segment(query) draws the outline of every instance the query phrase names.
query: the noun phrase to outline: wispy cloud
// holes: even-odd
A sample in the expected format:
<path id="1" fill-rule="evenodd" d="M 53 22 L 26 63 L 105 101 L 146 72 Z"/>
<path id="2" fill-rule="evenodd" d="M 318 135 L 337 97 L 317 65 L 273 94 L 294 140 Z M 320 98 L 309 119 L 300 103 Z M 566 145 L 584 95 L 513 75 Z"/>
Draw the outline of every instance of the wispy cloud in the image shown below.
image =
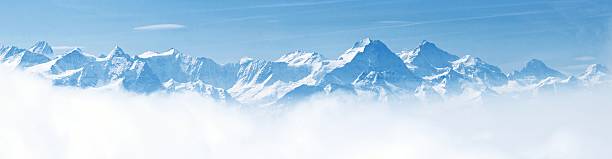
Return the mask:
<path id="1" fill-rule="evenodd" d="M 173 30 L 185 28 L 186 26 L 179 24 L 173 24 L 167 23 L 169 24 L 157 24 L 147 25 L 135 27 L 134 26 L 133 30 L 141 31 L 145 31 L 162 30 Z"/>
<path id="2" fill-rule="evenodd" d="M 396 21 L 392 20 L 388 21 L 378 21 L 375 23 L 383 24 L 387 25 L 380 26 L 368 27 L 352 29 L 346 29 L 327 32 L 323 32 L 315 34 L 310 34 L 290 36 L 276 39 L 267 39 L 270 40 L 281 40 L 301 38 L 307 37 L 320 36 L 342 33 L 353 32 L 360 32 L 373 30 L 390 29 L 410 27 L 421 25 L 433 24 L 450 23 L 469 21 L 480 20 L 494 19 L 499 18 L 512 17 L 533 15 L 549 13 L 552 12 L 547 10 L 545 11 L 534 11 L 516 12 L 504 13 L 482 16 L 463 17 L 442 19 L 410 22 L 404 21 Z"/>
<path id="3" fill-rule="evenodd" d="M 359 1 L 357 0 L 330 0 L 332 1 L 328 1 L 308 2 L 300 2 L 280 3 L 266 4 L 258 5 L 246 6 L 238 7 L 224 8 L 205 11 L 208 12 L 229 11 L 239 10 L 250 9 L 265 9 L 274 8 L 295 7 L 300 7 L 313 6 L 324 5 L 342 3 L 346 2 Z"/>
<path id="4" fill-rule="evenodd" d="M 591 56 L 580 56 L 573 58 L 578 61 L 592 61 L 596 59 L 595 57 Z"/>
<path id="5" fill-rule="evenodd" d="M 381 20 L 383 21 L 378 21 L 375 23 L 384 24 L 406 24 L 410 22 L 399 20 Z"/>

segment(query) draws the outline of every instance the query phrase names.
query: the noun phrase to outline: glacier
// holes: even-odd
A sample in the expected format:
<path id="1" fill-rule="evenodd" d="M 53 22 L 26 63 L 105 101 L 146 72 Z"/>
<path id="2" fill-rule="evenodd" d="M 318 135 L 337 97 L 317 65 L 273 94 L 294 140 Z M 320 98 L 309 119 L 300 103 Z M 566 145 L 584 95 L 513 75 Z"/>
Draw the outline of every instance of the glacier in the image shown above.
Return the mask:
<path id="1" fill-rule="evenodd" d="M 396 99 L 403 99 L 423 101 L 456 100 L 480 101 L 490 97 L 509 96 L 532 96 L 543 93 L 552 93 L 577 89 L 585 89 L 603 86 L 612 86 L 609 70 L 602 64 L 591 64 L 580 75 L 568 75 L 547 66 L 543 61 L 536 59 L 529 60 L 522 69 L 508 73 L 478 57 L 469 55 L 459 56 L 447 52 L 431 42 L 423 41 L 412 49 L 394 52 L 380 40 L 366 38 L 357 42 L 336 59 L 329 59 L 316 52 L 297 51 L 286 54 L 275 60 L 258 59 L 254 57 L 245 57 L 236 62 L 220 64 L 209 58 L 191 56 L 173 48 L 163 52 L 148 51 L 137 55 L 130 55 L 117 45 L 106 55 L 97 56 L 88 54 L 77 48 L 60 55 L 56 55 L 50 44 L 44 41 L 37 42 L 27 50 L 14 46 L 4 46 L 0 48 L 0 64 L 34 73 L 52 81 L 53 85 L 75 87 L 87 89 L 120 89 L 140 94 L 192 92 L 222 101 L 256 105 L 272 105 L 298 101 L 317 95 L 341 93 L 384 101 Z"/>

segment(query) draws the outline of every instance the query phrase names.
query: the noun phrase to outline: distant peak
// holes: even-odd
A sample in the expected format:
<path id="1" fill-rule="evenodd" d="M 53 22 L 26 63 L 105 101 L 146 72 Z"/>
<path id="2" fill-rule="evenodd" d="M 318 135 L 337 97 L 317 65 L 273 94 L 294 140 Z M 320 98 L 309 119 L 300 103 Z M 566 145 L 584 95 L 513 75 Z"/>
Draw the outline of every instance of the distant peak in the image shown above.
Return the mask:
<path id="1" fill-rule="evenodd" d="M 308 64 L 312 63 L 319 62 L 323 59 L 323 56 L 318 53 L 314 52 L 309 52 L 299 50 L 301 51 L 295 51 L 284 55 L 280 58 L 275 61 L 278 62 L 285 62 L 291 65 L 299 65 Z"/>
<path id="2" fill-rule="evenodd" d="M 178 49 L 172 48 L 170 48 L 170 49 L 163 53 L 161 54 L 170 54 L 174 55 L 175 54 L 179 54 L 180 53 Z"/>
<path id="3" fill-rule="evenodd" d="M 28 51 L 39 54 L 42 54 L 47 56 L 50 57 L 54 55 L 53 50 L 51 46 L 48 42 L 44 41 L 37 41 L 33 46 L 28 49 Z"/>
<path id="4" fill-rule="evenodd" d="M 178 50 L 173 48 L 171 48 L 166 51 L 161 53 L 159 53 L 151 51 L 147 51 L 139 55 L 137 55 L 137 57 L 142 58 L 162 57 L 163 56 L 165 57 L 170 56 L 174 56 L 180 54 Z"/>
<path id="5" fill-rule="evenodd" d="M 107 56 L 107 58 L 117 57 L 121 56 L 125 56 L 127 55 L 123 50 L 123 49 L 116 45 Z"/>
<path id="6" fill-rule="evenodd" d="M 528 77 L 534 77 L 539 80 L 544 79 L 551 77 L 560 78 L 567 78 L 567 75 L 564 74 L 558 71 L 547 66 L 543 61 L 537 59 L 533 59 L 528 62 L 527 62 L 526 66 L 521 69 L 521 70 L 511 74 L 511 78 L 516 79 L 520 79 Z"/>
<path id="7" fill-rule="evenodd" d="M 473 55 L 466 55 L 464 56 L 460 59 L 455 62 L 455 63 L 459 64 L 470 65 L 475 65 L 483 62 L 482 61 L 480 58 L 472 56 Z"/>
<path id="8" fill-rule="evenodd" d="M 586 72 L 595 72 L 608 73 L 608 68 L 605 66 L 601 64 L 592 64 L 587 67 Z"/>
<path id="9" fill-rule="evenodd" d="M 430 45 L 434 45 L 435 47 L 435 44 L 431 42 L 426 40 L 422 40 L 420 44 L 420 46 Z"/>
<path id="10" fill-rule="evenodd" d="M 248 63 L 254 60 L 253 58 L 247 57 L 242 57 L 240 60 L 239 64 L 242 64 L 240 65 Z"/>
<path id="11" fill-rule="evenodd" d="M 82 50 L 79 48 L 75 48 L 73 49 L 70 51 L 69 51 L 63 55 L 62 56 L 62 57 L 75 56 L 83 56 L 87 54 L 84 54 Z"/>
<path id="12" fill-rule="evenodd" d="M 532 59 L 527 63 L 528 67 L 530 65 L 535 65 L 533 66 L 538 65 L 545 65 L 543 61 L 536 59 Z"/>
<path id="13" fill-rule="evenodd" d="M 419 45 L 417 48 L 420 49 L 425 49 L 423 50 L 431 49 L 440 50 L 437 46 L 437 45 L 429 41 L 425 40 L 423 40 Z"/>
<path id="14" fill-rule="evenodd" d="M 122 48 L 117 45 L 115 45 L 113 49 L 114 50 L 122 50 Z"/>
<path id="15" fill-rule="evenodd" d="M 301 56 L 323 56 L 319 54 L 320 53 L 315 52 L 299 50 L 296 51 L 292 52 L 291 52 L 284 55 L 282 56 L 284 57 Z"/>
<path id="16" fill-rule="evenodd" d="M 35 46 L 46 46 L 50 44 L 46 41 L 37 41 L 35 44 Z"/>
<path id="17" fill-rule="evenodd" d="M 349 49 L 337 59 L 344 62 L 346 62 L 351 61 L 356 55 L 361 54 L 385 55 L 388 54 L 393 55 L 391 56 L 396 56 L 382 41 L 378 40 L 373 40 L 369 38 L 365 38 L 356 43 L 355 44 L 351 49 Z"/>
<path id="18" fill-rule="evenodd" d="M 124 52 L 122 48 L 117 45 L 116 45 L 111 52 L 111 54 L 114 53 L 123 53 Z"/>
<path id="19" fill-rule="evenodd" d="M 82 53 L 82 49 L 78 48 L 75 48 L 73 49 L 66 54 L 71 54 L 76 53 L 81 54 Z"/>
<path id="20" fill-rule="evenodd" d="M 385 45 L 382 41 L 378 40 L 376 40 L 369 38 L 365 38 L 359 41 L 354 44 L 353 49 L 359 49 L 364 48 L 368 46 L 374 46 L 381 45 Z"/>

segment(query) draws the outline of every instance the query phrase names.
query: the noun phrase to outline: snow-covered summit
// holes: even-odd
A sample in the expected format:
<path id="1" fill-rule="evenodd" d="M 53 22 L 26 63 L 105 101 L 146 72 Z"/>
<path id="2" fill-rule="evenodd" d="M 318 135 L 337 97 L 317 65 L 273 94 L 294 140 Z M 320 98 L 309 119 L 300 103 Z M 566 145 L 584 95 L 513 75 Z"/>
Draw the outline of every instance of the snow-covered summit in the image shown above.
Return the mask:
<path id="1" fill-rule="evenodd" d="M 130 58 L 130 55 L 124 52 L 123 49 L 118 46 L 115 46 L 109 53 L 106 57 L 106 59 L 111 59 L 117 57 Z"/>
<path id="2" fill-rule="evenodd" d="M 148 51 L 141 54 L 136 57 L 143 58 L 150 58 L 157 57 L 168 56 L 172 56 L 179 55 L 180 53 L 177 49 L 173 48 L 170 48 L 169 50 L 159 53 L 158 52 Z"/>
<path id="3" fill-rule="evenodd" d="M 555 77 L 564 79 L 568 77 L 562 73 L 547 66 L 543 61 L 535 59 L 532 59 L 527 63 L 525 67 L 518 71 L 515 71 L 511 74 L 509 76 L 510 79 L 517 80 L 530 83 L 536 82 L 547 78 L 550 77 Z"/>
<path id="4" fill-rule="evenodd" d="M 343 86 L 349 86 L 355 84 L 355 80 L 359 79 L 366 80 L 377 80 L 377 82 L 369 81 L 361 81 L 358 83 L 383 83 L 391 87 L 398 87 L 404 89 L 412 89 L 420 83 L 421 79 L 414 75 L 405 65 L 402 59 L 400 58 L 394 53 L 380 40 L 372 40 L 367 38 L 358 42 L 350 49 L 349 49 L 335 61 L 330 62 L 329 66 L 323 68 L 329 71 L 320 71 L 325 73 L 320 81 L 321 84 L 333 84 Z M 359 78 L 362 77 L 366 77 L 369 73 L 373 78 Z"/>
<path id="5" fill-rule="evenodd" d="M 276 60 L 276 62 L 284 62 L 289 64 L 290 65 L 295 66 L 299 66 L 312 64 L 321 62 L 325 59 L 324 58 L 321 54 L 314 52 L 296 51 L 291 53 L 283 55 L 283 56 Z"/>
<path id="6" fill-rule="evenodd" d="M 54 52 L 51 45 L 48 42 L 44 41 L 38 41 L 32 46 L 27 50 L 33 53 L 36 53 L 44 55 L 50 58 L 53 58 L 54 56 Z"/>
<path id="7" fill-rule="evenodd" d="M 411 50 L 403 51 L 398 54 L 402 59 L 409 69 L 411 69 L 416 74 L 420 76 L 426 76 L 434 74 L 439 73 L 438 69 L 449 67 L 451 62 L 459 59 L 459 57 L 451 54 L 437 47 L 435 44 L 425 40 L 423 40 L 420 45 L 415 48 Z"/>
<path id="8" fill-rule="evenodd" d="M 593 65 L 589 65 L 587 68 L 578 78 L 582 80 L 587 81 L 591 83 L 596 83 L 601 81 L 606 80 L 610 77 L 608 77 L 609 72 L 608 68 L 603 65 L 599 64 L 591 64 Z"/>

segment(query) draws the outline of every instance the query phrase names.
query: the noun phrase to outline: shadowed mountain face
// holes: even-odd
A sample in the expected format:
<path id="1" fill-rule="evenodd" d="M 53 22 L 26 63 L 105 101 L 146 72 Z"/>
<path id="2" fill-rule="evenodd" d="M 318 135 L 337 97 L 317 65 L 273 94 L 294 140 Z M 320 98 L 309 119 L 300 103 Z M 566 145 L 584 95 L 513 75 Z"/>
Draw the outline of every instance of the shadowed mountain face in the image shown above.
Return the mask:
<path id="1" fill-rule="evenodd" d="M 545 90 L 561 90 L 558 88 L 582 88 L 602 85 L 610 85 L 607 67 L 597 64 L 591 65 L 578 77 L 568 76 L 547 66 L 544 62 L 535 59 L 528 62 L 524 68 L 508 75 L 496 66 L 488 63 L 482 59 L 468 55 L 462 57 L 448 53 L 431 42 L 424 41 L 413 49 L 394 53 L 380 40 L 364 39 L 356 43 L 337 59 L 327 59 L 318 53 L 298 51 L 287 54 L 274 61 L 249 58 L 243 58 L 239 62 L 222 65 L 203 57 L 193 57 L 173 49 L 160 53 L 151 51 L 132 56 L 116 46 L 107 56 L 98 57 L 84 53 L 78 48 L 56 57 L 50 44 L 46 42 L 38 42 L 29 49 L 21 49 L 13 46 L 0 48 L 0 62 L 4 65 L 37 73 L 52 80 L 55 85 L 95 88 L 122 89 L 133 92 L 146 94 L 156 92 L 194 92 L 220 100 L 252 104 L 269 104 L 289 102 L 310 97 L 317 94 L 329 94 L 340 92 L 386 100 L 397 98 L 436 99 L 450 99 L 464 97 L 471 99 L 481 99 L 482 97 L 521 93 L 528 94 Z"/>

